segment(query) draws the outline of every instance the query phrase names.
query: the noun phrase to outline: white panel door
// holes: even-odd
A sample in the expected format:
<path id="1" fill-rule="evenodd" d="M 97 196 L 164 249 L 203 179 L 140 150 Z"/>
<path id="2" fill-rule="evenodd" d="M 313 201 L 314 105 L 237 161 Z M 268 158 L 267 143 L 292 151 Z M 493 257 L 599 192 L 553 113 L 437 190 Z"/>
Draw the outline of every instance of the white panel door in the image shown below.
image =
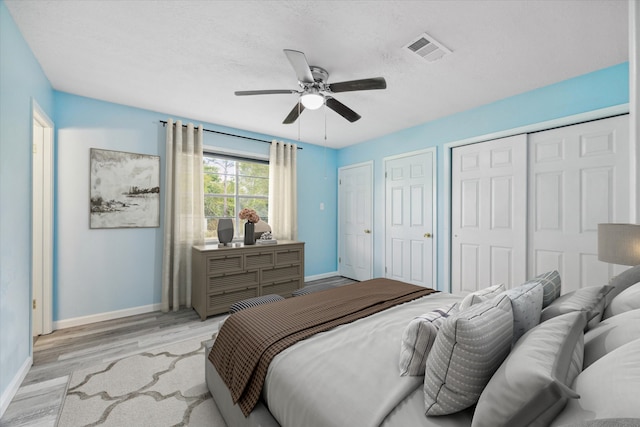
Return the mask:
<path id="1" fill-rule="evenodd" d="M 339 275 L 360 281 L 372 279 L 372 201 L 373 197 L 372 178 L 372 162 L 346 167 L 339 169 L 339 261 Z"/>
<path id="2" fill-rule="evenodd" d="M 629 196 L 630 192 L 628 119 L 626 115 L 535 133 L 529 135 L 529 214 L 530 218 L 529 239 L 530 276 L 555 269 L 561 273 L 563 294 L 582 287 L 606 284 L 614 273 L 612 264 L 600 262 L 597 258 L 597 223 L 629 222 Z"/>
<path id="3" fill-rule="evenodd" d="M 474 291 L 494 284 L 503 283 L 508 287 L 516 286 L 524 281 L 526 276 L 526 155 L 526 134 L 453 148 L 452 159 L 452 195 L 451 218 L 452 228 L 451 251 L 451 291 L 455 293 Z"/>
<path id="4" fill-rule="evenodd" d="M 435 247 L 434 228 L 435 224 L 434 175 L 435 150 L 427 150 L 385 160 L 386 187 L 385 238 L 385 277 L 431 288 L 435 287 Z"/>
<path id="5" fill-rule="evenodd" d="M 32 184 L 32 300 L 32 332 L 33 336 L 51 333 L 53 325 L 52 306 L 53 269 L 53 125 L 49 119 L 34 106 L 33 113 Z"/>

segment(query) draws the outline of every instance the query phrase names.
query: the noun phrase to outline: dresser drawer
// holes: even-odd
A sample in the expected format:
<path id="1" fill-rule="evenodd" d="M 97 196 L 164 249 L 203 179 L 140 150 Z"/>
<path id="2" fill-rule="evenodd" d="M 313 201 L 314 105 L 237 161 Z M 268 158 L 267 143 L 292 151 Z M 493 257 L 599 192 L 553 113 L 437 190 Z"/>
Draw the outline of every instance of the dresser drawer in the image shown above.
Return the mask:
<path id="1" fill-rule="evenodd" d="M 276 260 L 275 261 L 276 265 L 284 265 L 297 264 L 303 261 L 302 249 L 297 248 L 295 249 L 280 249 L 275 251 L 275 256 Z"/>
<path id="2" fill-rule="evenodd" d="M 248 269 L 266 267 L 270 267 L 274 265 L 274 261 L 275 255 L 273 250 L 269 251 L 257 252 L 245 254 L 245 268 Z"/>
<path id="3" fill-rule="evenodd" d="M 208 315 L 228 312 L 231 305 L 235 302 L 250 298 L 257 297 L 259 294 L 259 290 L 258 286 L 249 287 L 216 293 L 212 293 L 207 296 L 207 311 Z"/>
<path id="4" fill-rule="evenodd" d="M 244 268 L 243 258 L 242 254 L 233 254 L 231 255 L 226 255 L 222 256 L 220 255 L 207 257 L 206 262 L 206 274 L 209 275 L 230 272 L 242 271 Z"/>
<path id="5" fill-rule="evenodd" d="M 278 267 L 270 269 L 262 269 L 262 281 L 263 285 L 275 282 L 283 281 L 285 279 L 300 279 L 302 269 L 301 265 L 293 265 L 285 267 Z"/>
<path id="6" fill-rule="evenodd" d="M 286 298 L 291 297 L 293 292 L 294 291 L 302 287 L 302 279 L 291 279 L 293 280 L 280 281 L 265 285 L 262 286 L 261 293 L 263 295 L 273 294 L 277 294 Z"/>
<path id="7" fill-rule="evenodd" d="M 208 277 L 208 292 L 216 292 L 229 289 L 253 286 L 257 286 L 259 283 L 259 271 L 248 271 L 246 272 L 231 274 L 226 274 Z"/>

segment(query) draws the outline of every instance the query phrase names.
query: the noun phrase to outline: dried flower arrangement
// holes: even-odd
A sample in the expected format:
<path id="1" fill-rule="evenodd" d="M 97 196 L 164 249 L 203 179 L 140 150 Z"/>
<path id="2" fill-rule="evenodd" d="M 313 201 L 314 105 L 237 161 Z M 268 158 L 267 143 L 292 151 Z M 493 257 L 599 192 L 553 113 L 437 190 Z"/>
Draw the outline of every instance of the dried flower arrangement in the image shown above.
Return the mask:
<path id="1" fill-rule="evenodd" d="M 239 218 L 241 219 L 245 219 L 249 222 L 253 223 L 257 223 L 260 219 L 259 215 L 257 214 L 255 210 L 247 208 L 243 208 L 239 213 Z"/>

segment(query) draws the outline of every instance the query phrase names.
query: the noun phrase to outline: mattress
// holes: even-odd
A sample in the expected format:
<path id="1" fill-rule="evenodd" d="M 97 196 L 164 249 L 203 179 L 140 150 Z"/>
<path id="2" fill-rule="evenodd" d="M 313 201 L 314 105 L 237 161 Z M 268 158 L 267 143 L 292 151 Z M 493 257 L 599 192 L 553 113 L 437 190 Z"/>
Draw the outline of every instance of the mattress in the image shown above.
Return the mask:
<path id="1" fill-rule="evenodd" d="M 229 392 L 210 362 L 206 361 L 207 383 L 222 414 L 229 426 L 293 426 L 320 427 L 352 425 L 364 426 L 463 426 L 471 424 L 471 410 L 446 417 L 424 417 L 423 377 L 400 377 L 398 364 L 402 331 L 414 317 L 458 301 L 462 297 L 444 293 L 436 293 L 392 308 L 346 325 L 340 326 L 297 343 L 277 355 L 270 364 L 263 389 L 262 401 L 246 419 L 238 407 L 232 404 Z"/>

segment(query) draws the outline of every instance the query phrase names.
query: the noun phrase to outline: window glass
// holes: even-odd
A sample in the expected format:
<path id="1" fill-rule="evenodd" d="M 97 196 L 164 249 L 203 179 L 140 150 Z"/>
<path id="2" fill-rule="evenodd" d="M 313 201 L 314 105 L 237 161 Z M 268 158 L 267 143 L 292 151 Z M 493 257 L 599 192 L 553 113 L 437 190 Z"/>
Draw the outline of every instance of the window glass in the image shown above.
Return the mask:
<path id="1" fill-rule="evenodd" d="M 203 160 L 204 172 L 204 213 L 206 221 L 205 239 L 212 239 L 217 240 L 217 230 L 218 220 L 222 218 L 231 218 L 234 224 L 234 239 L 244 238 L 244 221 L 238 218 L 238 212 L 244 208 L 254 209 L 263 221 L 268 222 L 267 216 L 268 212 L 269 168 L 268 163 L 249 159 L 231 158 L 205 152 Z"/>

